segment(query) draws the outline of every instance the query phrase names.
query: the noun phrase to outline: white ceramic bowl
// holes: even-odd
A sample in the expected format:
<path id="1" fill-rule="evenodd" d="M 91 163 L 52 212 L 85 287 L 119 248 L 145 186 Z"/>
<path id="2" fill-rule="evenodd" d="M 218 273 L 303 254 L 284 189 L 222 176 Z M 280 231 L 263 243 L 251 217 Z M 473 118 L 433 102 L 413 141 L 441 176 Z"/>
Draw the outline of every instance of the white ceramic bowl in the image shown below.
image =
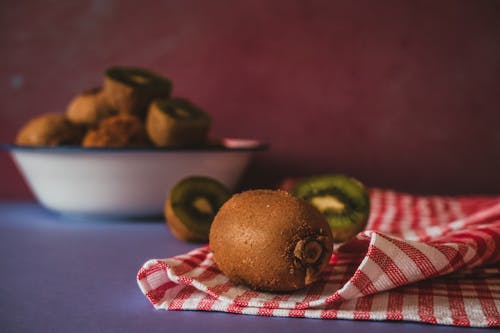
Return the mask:
<path id="1" fill-rule="evenodd" d="M 162 214 L 167 194 L 176 182 L 185 177 L 193 175 L 201 175 L 215 178 L 233 191 L 255 151 L 267 149 L 266 145 L 253 140 L 225 139 L 222 146 L 193 149 L 168 148 L 132 149 L 63 147 L 27 147 L 11 145 L 5 145 L 39 202 L 47 208 L 62 213 L 89 217 L 112 218 L 128 218 L 154 216 Z"/>

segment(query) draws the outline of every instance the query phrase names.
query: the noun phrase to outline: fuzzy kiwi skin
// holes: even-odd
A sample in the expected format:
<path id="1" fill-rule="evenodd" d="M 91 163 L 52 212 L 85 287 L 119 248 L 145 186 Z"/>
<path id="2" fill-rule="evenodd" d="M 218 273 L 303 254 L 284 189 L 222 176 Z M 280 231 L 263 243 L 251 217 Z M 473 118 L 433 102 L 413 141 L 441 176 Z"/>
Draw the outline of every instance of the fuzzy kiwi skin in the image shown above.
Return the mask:
<path id="1" fill-rule="evenodd" d="M 47 113 L 38 116 L 32 119 L 21 128 L 16 137 L 16 145 L 33 146 L 55 146 L 76 145 L 80 145 L 86 130 L 81 126 L 75 124 L 69 121 L 66 115 L 57 113 Z"/>
<path id="2" fill-rule="evenodd" d="M 108 103 L 105 98 L 101 88 L 100 87 L 88 90 L 74 97 L 70 102 L 67 108 L 66 115 L 69 120 L 73 123 L 87 127 L 96 127 L 102 119 L 115 115 L 117 112 Z"/>
<path id="3" fill-rule="evenodd" d="M 251 190 L 235 195 L 220 208 L 211 226 L 209 240 L 214 260 L 223 273 L 233 282 L 247 284 L 251 289 L 277 292 L 298 290 L 319 280 L 322 272 L 328 264 L 333 250 L 333 237 L 328 224 L 323 215 L 310 204 L 283 191 L 263 190 Z M 313 250 L 312 255 L 307 253 Z"/>
<path id="4" fill-rule="evenodd" d="M 142 121 L 138 117 L 127 114 L 114 115 L 103 120 L 99 123 L 97 128 L 87 131 L 82 143 L 83 147 L 113 147 L 117 148 L 122 147 L 147 147 L 151 145 Z"/>

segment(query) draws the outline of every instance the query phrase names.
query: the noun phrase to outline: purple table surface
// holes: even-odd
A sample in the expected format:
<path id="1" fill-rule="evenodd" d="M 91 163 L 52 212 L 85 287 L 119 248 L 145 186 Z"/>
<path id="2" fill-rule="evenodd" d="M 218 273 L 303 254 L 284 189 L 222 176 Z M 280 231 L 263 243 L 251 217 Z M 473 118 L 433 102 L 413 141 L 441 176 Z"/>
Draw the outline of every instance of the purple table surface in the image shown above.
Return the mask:
<path id="1" fill-rule="evenodd" d="M 163 258 L 184 253 L 200 245 L 184 243 L 174 238 L 161 220 L 109 221 L 76 219 L 50 212 L 34 203 L 12 202 L 2 202 L 0 209 L 0 332 L 177 332 L 275 332 L 356 332 L 367 331 L 371 333 L 384 332 L 493 332 L 495 329 L 480 329 L 430 325 L 407 322 L 390 322 L 331 320 L 266 317 L 211 312 L 155 310 L 139 290 L 136 281 L 136 274 L 141 265 L 149 258 Z"/>

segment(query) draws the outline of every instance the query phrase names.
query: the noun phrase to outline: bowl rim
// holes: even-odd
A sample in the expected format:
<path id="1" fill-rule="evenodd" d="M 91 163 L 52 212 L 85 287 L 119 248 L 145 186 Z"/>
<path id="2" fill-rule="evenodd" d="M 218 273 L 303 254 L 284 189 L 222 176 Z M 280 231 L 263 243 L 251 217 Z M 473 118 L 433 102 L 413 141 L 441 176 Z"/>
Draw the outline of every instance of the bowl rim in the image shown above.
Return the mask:
<path id="1" fill-rule="evenodd" d="M 202 147 L 198 146 L 188 147 L 180 147 L 176 146 L 168 147 L 125 147 L 121 148 L 113 147 L 93 147 L 71 146 L 28 146 L 13 144 L 0 144 L 0 148 L 9 151 L 16 152 L 20 151 L 43 152 L 65 152 L 88 153 L 115 153 L 146 152 L 150 153 L 165 152 L 243 152 L 264 151 L 269 149 L 269 144 L 252 139 L 230 138 L 223 138 L 221 144 L 212 144 Z"/>

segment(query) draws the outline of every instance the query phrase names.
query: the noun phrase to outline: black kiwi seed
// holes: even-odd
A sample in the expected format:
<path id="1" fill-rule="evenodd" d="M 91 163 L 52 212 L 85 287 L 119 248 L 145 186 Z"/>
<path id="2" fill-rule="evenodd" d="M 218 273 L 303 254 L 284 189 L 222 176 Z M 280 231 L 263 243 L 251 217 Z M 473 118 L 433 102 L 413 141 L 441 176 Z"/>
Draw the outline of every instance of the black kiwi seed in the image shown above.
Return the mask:
<path id="1" fill-rule="evenodd" d="M 211 224 L 216 214 L 223 203 L 229 199 L 231 195 L 229 190 L 222 184 L 216 180 L 208 177 L 200 176 L 192 176 L 182 180 L 175 185 L 170 192 L 165 207 L 165 215 L 167 224 L 174 235 L 181 240 L 196 242 L 207 242 Z"/>
<path id="2" fill-rule="evenodd" d="M 346 241 L 353 237 L 365 228 L 368 220 L 370 209 L 370 201 L 368 192 L 362 183 L 355 179 L 344 175 L 335 174 L 317 176 L 304 179 L 293 186 L 291 190 L 292 194 L 309 202 L 319 210 L 326 218 L 332 230 L 334 241 L 338 243 Z"/>

